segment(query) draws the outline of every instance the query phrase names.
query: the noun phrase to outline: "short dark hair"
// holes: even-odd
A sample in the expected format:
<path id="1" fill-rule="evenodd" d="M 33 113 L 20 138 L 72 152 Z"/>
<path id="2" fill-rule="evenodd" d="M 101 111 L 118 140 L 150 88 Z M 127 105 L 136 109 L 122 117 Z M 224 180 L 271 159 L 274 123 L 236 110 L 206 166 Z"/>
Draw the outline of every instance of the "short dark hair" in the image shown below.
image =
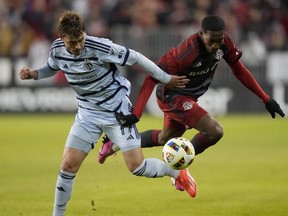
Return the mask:
<path id="1" fill-rule="evenodd" d="M 208 31 L 221 31 L 225 30 L 225 24 L 224 20 L 220 17 L 215 15 L 208 15 L 210 16 L 206 16 L 202 21 L 202 28 L 204 32 Z"/>
<path id="2" fill-rule="evenodd" d="M 68 10 L 66 11 L 64 11 L 64 12 L 59 19 L 58 26 L 58 31 L 61 37 L 67 35 L 69 35 L 76 38 L 80 36 L 85 30 L 85 25 L 83 19 L 77 12 Z"/>

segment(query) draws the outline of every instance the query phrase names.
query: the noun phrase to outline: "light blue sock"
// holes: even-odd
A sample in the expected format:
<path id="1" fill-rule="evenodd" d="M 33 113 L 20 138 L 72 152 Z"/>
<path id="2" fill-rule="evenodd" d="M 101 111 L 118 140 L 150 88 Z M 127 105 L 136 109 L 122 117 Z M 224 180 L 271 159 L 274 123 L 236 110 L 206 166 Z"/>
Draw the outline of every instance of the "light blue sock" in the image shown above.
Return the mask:
<path id="1" fill-rule="evenodd" d="M 71 196 L 74 179 L 76 175 L 75 173 L 71 173 L 66 171 L 60 170 L 57 181 L 56 185 L 55 194 L 54 207 L 53 212 L 53 216 L 64 216 L 64 215 L 66 208 L 67 203 L 69 200 Z"/>
<path id="2" fill-rule="evenodd" d="M 176 179 L 178 176 L 180 172 L 179 170 L 174 170 L 168 167 L 164 162 L 159 159 L 155 158 L 146 158 L 148 159 L 144 159 L 144 160 L 140 166 L 133 171 L 133 174 L 137 176 L 144 176 L 150 178 L 154 178 L 159 177 L 168 176 L 172 177 Z"/>

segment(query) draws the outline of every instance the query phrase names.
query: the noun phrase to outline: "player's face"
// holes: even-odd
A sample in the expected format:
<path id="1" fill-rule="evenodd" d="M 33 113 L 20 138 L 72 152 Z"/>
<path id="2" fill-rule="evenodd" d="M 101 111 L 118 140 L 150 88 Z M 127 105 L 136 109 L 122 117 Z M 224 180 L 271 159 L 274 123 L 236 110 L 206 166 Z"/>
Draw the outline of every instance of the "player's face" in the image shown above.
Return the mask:
<path id="1" fill-rule="evenodd" d="M 208 52 L 208 53 L 212 54 L 217 52 L 217 51 L 221 46 L 223 44 L 224 38 L 224 31 L 211 31 L 203 32 L 202 30 L 201 34 L 203 41 Z"/>
<path id="2" fill-rule="evenodd" d="M 69 35 L 66 35 L 60 38 L 63 40 L 63 41 L 67 50 L 76 56 L 79 56 L 82 52 L 84 48 L 85 39 L 85 35 L 83 32 L 83 34 L 76 38 Z"/>

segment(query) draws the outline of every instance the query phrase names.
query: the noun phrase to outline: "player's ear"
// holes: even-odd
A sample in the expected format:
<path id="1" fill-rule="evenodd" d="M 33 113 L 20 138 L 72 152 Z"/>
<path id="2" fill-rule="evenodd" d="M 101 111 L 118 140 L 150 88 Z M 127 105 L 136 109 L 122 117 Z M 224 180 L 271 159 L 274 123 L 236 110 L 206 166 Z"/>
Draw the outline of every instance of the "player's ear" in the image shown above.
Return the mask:
<path id="1" fill-rule="evenodd" d="M 204 33 L 205 35 L 205 30 L 202 28 L 201 27 L 200 34 L 203 38 Z"/>
<path id="2" fill-rule="evenodd" d="M 58 34 L 58 35 L 62 40 L 64 37 L 64 35 L 62 34 Z"/>
<path id="3" fill-rule="evenodd" d="M 202 28 L 200 31 L 200 35 L 203 40 L 204 31 Z"/>

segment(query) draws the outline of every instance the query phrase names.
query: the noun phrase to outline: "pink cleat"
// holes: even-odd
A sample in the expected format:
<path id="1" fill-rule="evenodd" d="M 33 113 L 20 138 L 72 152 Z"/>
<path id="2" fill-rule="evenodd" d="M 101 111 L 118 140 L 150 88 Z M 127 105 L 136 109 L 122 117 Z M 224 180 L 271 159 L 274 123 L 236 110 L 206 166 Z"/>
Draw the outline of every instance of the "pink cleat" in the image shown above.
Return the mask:
<path id="1" fill-rule="evenodd" d="M 103 144 L 100 150 L 99 149 L 98 158 L 98 162 L 101 164 L 103 164 L 105 161 L 108 156 L 109 158 L 109 156 L 114 154 L 115 152 L 112 148 L 113 143 L 112 142 L 107 136 L 108 135 L 105 135 L 102 142 Z"/>
<path id="2" fill-rule="evenodd" d="M 184 189 L 190 195 L 188 196 L 194 197 L 196 196 L 197 190 L 196 186 L 196 182 L 190 174 L 187 168 L 186 169 L 182 169 L 179 174 L 175 181 L 175 186 L 178 191 L 179 190 Z M 179 189 L 177 189 L 178 186 Z M 179 187 L 180 186 L 182 187 Z"/>

